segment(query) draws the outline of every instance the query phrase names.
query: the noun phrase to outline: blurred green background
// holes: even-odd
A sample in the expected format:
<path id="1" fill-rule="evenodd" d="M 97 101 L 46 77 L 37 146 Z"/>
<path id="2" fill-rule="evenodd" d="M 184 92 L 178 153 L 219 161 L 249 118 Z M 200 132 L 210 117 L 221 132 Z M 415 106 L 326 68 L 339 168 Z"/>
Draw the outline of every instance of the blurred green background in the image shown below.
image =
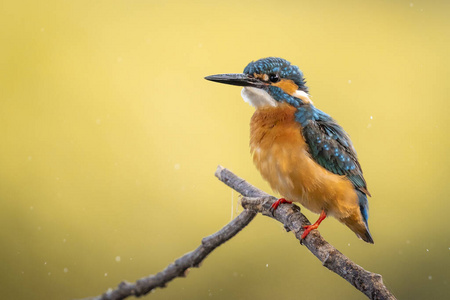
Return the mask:
<path id="1" fill-rule="evenodd" d="M 238 214 L 238 196 L 212 175 L 219 163 L 267 192 L 272 192 L 253 166 L 248 147 L 249 120 L 254 110 L 240 99 L 240 88 L 215 84 L 202 79 L 209 74 L 241 72 L 249 61 L 269 56 L 280 56 L 299 66 L 304 72 L 316 106 L 333 116 L 351 134 L 372 195 L 370 224 L 375 244 L 366 244 L 334 219 L 325 220 L 320 229 L 323 236 L 352 260 L 371 271 L 382 274 L 387 287 L 400 299 L 444 299 L 450 294 L 449 149 L 450 1 L 223 1 L 3 1 L 0 5 L 0 199 L 1 275 L 0 294 L 3 299 L 69 299 L 97 295 L 125 280 L 131 281 L 160 271 L 175 259 L 198 246 L 202 238 L 218 230 Z M 277 222 L 259 215 L 244 231 L 212 253 L 199 269 L 192 269 L 188 277 L 171 282 L 166 289 L 155 290 L 148 299 L 364 299 L 363 295 L 327 269 Z M 303 210 L 312 221 L 318 216 Z"/>

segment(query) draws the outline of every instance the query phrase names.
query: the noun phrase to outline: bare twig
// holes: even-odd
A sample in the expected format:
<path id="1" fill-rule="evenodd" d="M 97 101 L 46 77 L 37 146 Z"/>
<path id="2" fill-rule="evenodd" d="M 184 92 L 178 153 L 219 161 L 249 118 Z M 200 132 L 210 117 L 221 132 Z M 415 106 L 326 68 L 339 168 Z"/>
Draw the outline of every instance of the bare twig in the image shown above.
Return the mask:
<path id="1" fill-rule="evenodd" d="M 200 263 L 216 248 L 234 236 L 248 224 L 255 217 L 257 213 L 251 210 L 245 210 L 219 231 L 202 239 L 202 244 L 195 250 L 184 255 L 176 260 L 165 269 L 157 274 L 142 278 L 135 283 L 121 282 L 116 289 L 108 291 L 101 296 L 86 298 L 92 300 L 117 300 L 132 296 L 140 297 L 148 293 L 152 290 L 158 287 L 163 288 L 170 281 L 177 277 L 185 277 L 190 267 L 199 267 Z"/>
<path id="2" fill-rule="evenodd" d="M 306 238 L 302 241 L 301 236 L 304 230 L 302 226 L 310 224 L 309 220 L 300 212 L 300 208 L 294 204 L 278 206 L 274 213 L 270 210 L 271 206 L 277 199 L 259 190 L 252 186 L 243 185 L 242 180 L 230 171 L 220 166 L 216 170 L 216 176 L 222 181 L 235 190 L 246 196 L 241 199 L 241 203 L 244 208 L 256 211 L 277 220 L 283 224 L 287 231 L 293 231 L 297 239 L 303 244 L 329 269 L 348 281 L 356 288 L 366 295 L 369 299 L 396 299 L 394 295 L 389 291 L 383 283 L 381 275 L 367 271 L 353 262 L 326 241 L 317 230 L 312 230 Z"/>
<path id="3" fill-rule="evenodd" d="M 143 278 L 134 283 L 122 282 L 116 289 L 108 291 L 100 296 L 85 299 L 108 300 L 124 299 L 129 296 L 139 297 L 148 293 L 156 287 L 165 287 L 167 283 L 177 277 L 185 277 L 189 268 L 196 267 L 216 248 L 234 236 L 248 224 L 249 224 L 258 212 L 280 221 L 288 231 L 293 231 L 296 237 L 329 269 L 345 279 L 371 299 L 396 299 L 383 283 L 381 275 L 367 271 L 350 260 L 322 238 L 317 230 L 312 231 L 305 240 L 301 241 L 302 226 L 310 223 L 306 217 L 300 212 L 300 208 L 295 205 L 280 205 L 273 215 L 270 210 L 271 206 L 277 199 L 256 188 L 223 167 L 219 166 L 215 174 L 220 180 L 243 195 L 242 204 L 244 211 L 219 231 L 203 239 L 201 245 L 195 250 L 184 255 L 171 264 L 165 269 L 157 274 Z"/>

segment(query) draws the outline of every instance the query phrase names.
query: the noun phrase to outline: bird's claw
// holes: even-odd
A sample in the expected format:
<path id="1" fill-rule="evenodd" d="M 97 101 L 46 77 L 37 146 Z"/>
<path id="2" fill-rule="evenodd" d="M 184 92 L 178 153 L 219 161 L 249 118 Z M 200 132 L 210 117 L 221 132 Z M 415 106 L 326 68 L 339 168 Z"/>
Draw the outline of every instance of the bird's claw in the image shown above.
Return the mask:
<path id="1" fill-rule="evenodd" d="M 292 202 L 290 201 L 285 200 L 287 199 L 281 198 L 279 199 L 273 203 L 270 209 L 270 210 L 272 214 L 273 217 L 274 215 L 274 213 L 276 209 L 277 209 L 279 205 L 285 203 L 292 204 Z"/>
<path id="2" fill-rule="evenodd" d="M 304 240 L 308 235 L 311 231 L 318 228 L 318 224 L 315 224 L 311 225 L 303 225 L 302 227 L 304 230 L 303 234 L 301 235 L 301 239 Z"/>

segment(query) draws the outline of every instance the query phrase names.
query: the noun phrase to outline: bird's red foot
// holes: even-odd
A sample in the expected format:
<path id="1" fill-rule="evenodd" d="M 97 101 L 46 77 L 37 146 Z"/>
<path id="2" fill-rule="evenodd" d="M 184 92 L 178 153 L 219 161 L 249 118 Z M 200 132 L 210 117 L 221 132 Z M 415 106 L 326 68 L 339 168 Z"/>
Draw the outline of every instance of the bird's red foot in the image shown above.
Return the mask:
<path id="1" fill-rule="evenodd" d="M 318 228 L 318 225 L 314 224 L 312 225 L 307 225 L 301 226 L 305 229 L 302 235 L 301 236 L 302 241 L 304 239 L 305 239 L 310 232 L 311 231 Z"/>
<path id="2" fill-rule="evenodd" d="M 281 198 L 279 199 L 275 202 L 272 204 L 271 209 L 273 213 L 276 210 L 280 204 L 285 203 L 292 204 L 292 202 L 290 201 L 285 200 L 287 199 Z"/>
<path id="3" fill-rule="evenodd" d="M 311 231 L 318 228 L 321 222 L 326 218 L 326 214 L 325 211 L 322 211 L 319 217 L 319 218 L 314 224 L 310 225 L 307 225 L 301 226 L 305 229 L 301 237 L 302 240 L 305 239 L 310 232 Z"/>

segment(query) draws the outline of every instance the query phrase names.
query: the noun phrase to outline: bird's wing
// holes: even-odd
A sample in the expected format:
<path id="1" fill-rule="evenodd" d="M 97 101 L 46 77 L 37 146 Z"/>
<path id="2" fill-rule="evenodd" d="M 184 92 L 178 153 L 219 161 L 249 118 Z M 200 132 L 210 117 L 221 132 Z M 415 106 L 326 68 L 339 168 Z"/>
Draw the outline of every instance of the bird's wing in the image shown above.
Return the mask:
<path id="1" fill-rule="evenodd" d="M 351 181 L 355 188 L 370 196 L 363 174 L 361 167 L 358 161 L 356 152 L 348 135 L 340 125 L 328 115 L 317 109 L 314 108 L 313 118 L 302 124 L 302 132 L 306 142 L 308 144 L 311 156 L 317 163 L 332 173 L 340 175 L 345 175 Z"/>

